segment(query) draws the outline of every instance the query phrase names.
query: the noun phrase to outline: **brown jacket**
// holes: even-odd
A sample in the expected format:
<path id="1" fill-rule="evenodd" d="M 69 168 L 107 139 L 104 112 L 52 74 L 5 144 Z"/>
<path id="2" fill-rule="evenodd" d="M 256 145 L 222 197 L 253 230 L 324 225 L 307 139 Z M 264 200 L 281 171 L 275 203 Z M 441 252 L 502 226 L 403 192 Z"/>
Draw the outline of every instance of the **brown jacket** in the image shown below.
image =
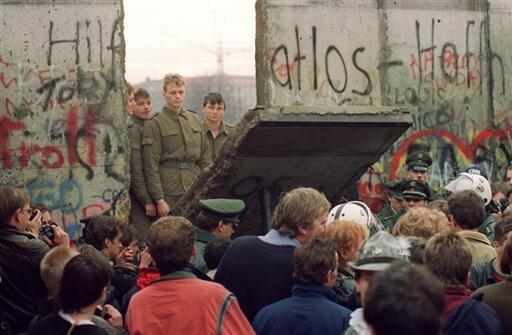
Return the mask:
<path id="1" fill-rule="evenodd" d="M 458 234 L 466 239 L 469 244 L 471 250 L 472 260 L 473 263 L 478 262 L 486 262 L 491 260 L 496 257 L 496 251 L 491 245 L 488 239 L 485 235 L 475 231 L 465 230 L 461 230 Z"/>

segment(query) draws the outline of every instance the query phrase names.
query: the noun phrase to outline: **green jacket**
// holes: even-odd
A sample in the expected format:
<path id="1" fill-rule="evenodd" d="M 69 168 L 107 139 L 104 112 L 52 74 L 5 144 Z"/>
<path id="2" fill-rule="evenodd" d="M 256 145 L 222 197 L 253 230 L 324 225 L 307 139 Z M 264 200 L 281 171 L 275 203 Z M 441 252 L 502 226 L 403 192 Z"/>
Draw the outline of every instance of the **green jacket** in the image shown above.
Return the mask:
<path id="1" fill-rule="evenodd" d="M 398 220 L 404 213 L 404 211 L 396 212 L 393 210 L 389 204 L 385 205 L 381 212 L 377 215 L 377 217 L 388 231 L 392 233 L 394 226 Z"/>
<path id="2" fill-rule="evenodd" d="M 196 254 L 194 258 L 191 263 L 196 267 L 205 273 L 209 271 L 204 260 L 204 251 L 206 244 L 215 238 L 215 236 L 209 232 L 202 229 L 198 227 L 194 226 L 195 233 L 196 237 L 194 244 L 196 250 Z"/>
<path id="3" fill-rule="evenodd" d="M 183 110 L 177 113 L 165 107 L 162 111 L 146 122 L 143 132 L 142 145 L 143 168 L 150 196 L 156 201 L 162 199 L 166 196 L 180 196 L 188 190 L 201 171 L 211 164 L 211 156 L 207 139 L 201 128 L 201 122 L 194 112 Z"/>
<path id="4" fill-rule="evenodd" d="M 153 203 L 147 189 L 147 188 L 143 170 L 141 145 L 142 141 L 142 134 L 145 121 L 135 116 L 128 116 L 127 126 L 128 138 L 129 138 L 131 151 L 130 156 L 130 167 L 131 179 L 130 190 L 141 205 Z"/>
<path id="5" fill-rule="evenodd" d="M 207 139 L 210 147 L 212 163 L 218 156 L 221 148 L 226 139 L 233 133 L 234 126 L 221 122 L 221 127 L 217 137 L 213 138 L 213 134 L 207 126 L 205 121 L 202 122 L 202 127 L 206 134 Z"/>
<path id="6" fill-rule="evenodd" d="M 487 236 L 487 237 L 491 243 L 494 242 L 494 228 L 496 224 L 496 222 L 493 217 L 491 213 L 486 212 L 486 216 L 485 216 L 484 221 L 480 226 L 479 228 L 479 232 Z"/>

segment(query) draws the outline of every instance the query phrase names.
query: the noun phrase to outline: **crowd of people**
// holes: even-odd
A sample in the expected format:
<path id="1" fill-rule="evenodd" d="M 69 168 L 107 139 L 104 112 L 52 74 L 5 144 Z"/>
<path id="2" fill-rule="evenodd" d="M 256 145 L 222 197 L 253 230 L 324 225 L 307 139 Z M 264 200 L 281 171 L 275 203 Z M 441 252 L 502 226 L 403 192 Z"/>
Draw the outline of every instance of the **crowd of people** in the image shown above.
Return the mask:
<path id="1" fill-rule="evenodd" d="M 68 234 L 52 221 L 51 211 L 42 204 L 32 204 L 25 191 L 7 186 L 0 187 L 0 334 L 281 334 L 448 334 L 512 334 L 512 216 L 510 207 L 512 168 L 507 171 L 507 181 L 492 184 L 480 169 L 471 166 L 438 191 L 432 190 L 427 181 L 432 159 L 427 151 L 411 151 L 406 159 L 407 179 L 387 185 L 384 208 L 376 216 L 365 203 L 358 200 L 333 204 L 318 189 L 299 187 L 282 194 L 273 212 L 271 229 L 265 235 L 231 238 L 243 218 L 246 205 L 241 199 L 204 199 L 199 201 L 197 218 L 172 216 L 172 209 L 200 173 L 218 157 L 223 142 L 232 132 L 232 127 L 222 121 L 227 104 L 219 93 L 209 93 L 204 100 L 204 120 L 183 108 L 186 86 L 182 76 L 170 74 L 165 77 L 163 91 L 166 104 L 160 112 L 152 114 L 151 97 L 145 89 L 129 89 L 128 133 L 131 145 L 131 210 L 128 222 L 123 222 L 108 213 L 85 218 L 82 241 L 70 241 Z"/>

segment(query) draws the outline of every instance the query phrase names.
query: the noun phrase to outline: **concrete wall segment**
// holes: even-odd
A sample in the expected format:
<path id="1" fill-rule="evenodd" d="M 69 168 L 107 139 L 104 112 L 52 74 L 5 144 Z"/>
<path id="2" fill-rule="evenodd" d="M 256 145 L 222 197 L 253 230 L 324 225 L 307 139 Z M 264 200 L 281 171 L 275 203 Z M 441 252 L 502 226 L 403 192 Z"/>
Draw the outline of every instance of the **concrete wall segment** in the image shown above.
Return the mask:
<path id="1" fill-rule="evenodd" d="M 124 68 L 124 39 L 122 35 L 122 10 L 120 1 L 14 1 L 2 1 L 0 15 L 2 29 L 0 33 L 0 160 L 1 167 L 0 183 L 24 188 L 28 190 L 32 202 L 43 202 L 52 209 L 56 221 L 61 224 L 76 238 L 79 232 L 78 220 L 84 216 L 95 214 L 114 207 L 121 216 L 128 210 L 127 191 L 129 176 L 126 163 L 127 159 Z"/>

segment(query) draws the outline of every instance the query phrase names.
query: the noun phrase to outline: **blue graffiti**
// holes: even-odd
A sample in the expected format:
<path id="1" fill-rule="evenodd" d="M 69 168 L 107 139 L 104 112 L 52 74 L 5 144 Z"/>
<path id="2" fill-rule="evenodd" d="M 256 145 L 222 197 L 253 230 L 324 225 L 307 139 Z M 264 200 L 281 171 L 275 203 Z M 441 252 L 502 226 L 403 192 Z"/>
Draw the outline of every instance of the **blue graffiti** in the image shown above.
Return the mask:
<path id="1" fill-rule="evenodd" d="M 60 209 L 65 214 L 71 214 L 80 209 L 83 203 L 83 193 L 82 188 L 74 179 L 66 179 L 58 185 L 52 180 L 48 179 L 34 179 L 27 183 L 27 190 L 29 194 L 30 200 L 33 203 L 42 203 L 46 204 L 50 210 Z"/>

